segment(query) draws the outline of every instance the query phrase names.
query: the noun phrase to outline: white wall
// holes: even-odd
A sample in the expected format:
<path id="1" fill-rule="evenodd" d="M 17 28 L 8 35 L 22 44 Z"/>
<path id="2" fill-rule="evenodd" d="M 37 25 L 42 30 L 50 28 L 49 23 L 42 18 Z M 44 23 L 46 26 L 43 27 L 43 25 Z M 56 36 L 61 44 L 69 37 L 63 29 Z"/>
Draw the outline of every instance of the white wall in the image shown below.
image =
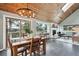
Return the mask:
<path id="1" fill-rule="evenodd" d="M 76 11 L 63 21 L 60 25 L 61 26 L 66 25 L 70 25 L 79 24 L 79 9 L 76 10 Z"/>
<path id="2" fill-rule="evenodd" d="M 62 28 L 63 26 L 64 25 L 77 25 L 75 24 L 79 25 L 79 9 L 76 10 L 76 11 L 64 20 L 60 25 Z M 70 31 L 65 31 L 63 30 L 64 33 L 68 35 L 72 35 L 72 32 Z"/>
<path id="3" fill-rule="evenodd" d="M 3 17 L 1 13 L 0 14 L 0 50 L 2 50 L 3 46 Z"/>
<path id="4" fill-rule="evenodd" d="M 30 19 L 32 20 L 31 24 L 31 28 L 33 32 L 32 35 L 35 36 L 36 34 L 36 19 Z"/>

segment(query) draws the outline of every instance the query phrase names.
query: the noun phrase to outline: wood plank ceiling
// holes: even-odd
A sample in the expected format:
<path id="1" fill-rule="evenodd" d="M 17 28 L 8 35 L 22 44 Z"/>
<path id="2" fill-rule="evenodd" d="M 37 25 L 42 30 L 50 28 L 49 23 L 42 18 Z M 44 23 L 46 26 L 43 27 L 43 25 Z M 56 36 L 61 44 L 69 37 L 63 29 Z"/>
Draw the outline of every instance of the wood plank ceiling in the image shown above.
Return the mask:
<path id="1" fill-rule="evenodd" d="M 32 9 L 32 10 L 36 11 L 37 15 L 36 13 L 37 16 L 35 17 L 39 19 L 39 20 L 48 21 L 46 22 L 51 22 L 60 23 L 71 14 L 77 9 L 79 8 L 79 4 L 78 3 L 73 5 L 73 6 L 69 8 L 66 12 L 62 12 L 62 7 L 66 4 L 64 3 L 28 3 L 28 8 Z M 16 13 L 17 14 L 16 10 L 20 8 L 27 8 L 27 3 L 0 3 L 0 10 L 7 11 L 7 12 Z"/>

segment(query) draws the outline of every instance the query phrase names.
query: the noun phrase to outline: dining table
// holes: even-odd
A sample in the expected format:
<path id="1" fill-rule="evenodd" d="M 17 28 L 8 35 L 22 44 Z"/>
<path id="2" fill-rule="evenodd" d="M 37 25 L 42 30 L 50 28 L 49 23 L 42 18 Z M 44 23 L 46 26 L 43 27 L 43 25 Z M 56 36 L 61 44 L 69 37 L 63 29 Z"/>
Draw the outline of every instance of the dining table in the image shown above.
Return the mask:
<path id="1" fill-rule="evenodd" d="M 18 48 L 23 47 L 24 47 L 29 44 L 31 44 L 31 38 L 29 38 L 27 39 L 22 41 L 16 42 L 15 41 L 12 45 L 13 52 L 13 56 L 17 56 L 17 52 Z M 46 54 L 46 42 L 45 38 L 41 38 L 41 42 L 43 42 L 43 54 Z"/>

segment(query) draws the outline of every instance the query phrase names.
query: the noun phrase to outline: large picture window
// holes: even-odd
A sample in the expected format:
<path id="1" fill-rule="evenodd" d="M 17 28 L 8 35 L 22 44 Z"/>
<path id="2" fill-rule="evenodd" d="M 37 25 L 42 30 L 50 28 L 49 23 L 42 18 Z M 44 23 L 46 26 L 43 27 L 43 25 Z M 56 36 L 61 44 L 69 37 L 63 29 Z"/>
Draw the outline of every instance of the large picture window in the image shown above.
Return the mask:
<path id="1" fill-rule="evenodd" d="M 27 23 L 29 28 L 30 26 L 30 21 L 26 20 L 18 19 L 7 17 L 6 18 L 6 29 L 7 35 L 6 36 L 10 38 L 12 40 L 14 40 L 21 39 L 24 32 L 24 24 Z"/>
<path id="2" fill-rule="evenodd" d="M 37 22 L 37 24 L 36 28 L 37 32 L 47 32 L 47 24 L 45 24 Z"/>

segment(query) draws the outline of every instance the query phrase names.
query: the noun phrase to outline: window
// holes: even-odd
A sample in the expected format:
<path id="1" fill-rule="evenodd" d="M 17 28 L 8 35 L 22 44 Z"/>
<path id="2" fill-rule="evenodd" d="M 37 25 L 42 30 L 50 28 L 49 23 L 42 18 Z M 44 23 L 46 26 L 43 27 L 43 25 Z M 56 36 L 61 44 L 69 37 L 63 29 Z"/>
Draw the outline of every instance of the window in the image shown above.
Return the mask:
<path id="1" fill-rule="evenodd" d="M 25 23 L 29 23 L 30 25 L 30 22 L 26 20 L 18 19 L 7 17 L 6 18 L 6 24 L 7 36 L 10 36 L 8 37 L 12 40 L 21 39 L 24 32 L 24 28 L 23 28 Z"/>
<path id="2" fill-rule="evenodd" d="M 75 3 L 66 3 L 62 9 L 64 12 L 65 12 Z"/>
<path id="3" fill-rule="evenodd" d="M 42 32 L 47 32 L 47 24 L 39 23 L 37 23 L 36 30 Z"/>

